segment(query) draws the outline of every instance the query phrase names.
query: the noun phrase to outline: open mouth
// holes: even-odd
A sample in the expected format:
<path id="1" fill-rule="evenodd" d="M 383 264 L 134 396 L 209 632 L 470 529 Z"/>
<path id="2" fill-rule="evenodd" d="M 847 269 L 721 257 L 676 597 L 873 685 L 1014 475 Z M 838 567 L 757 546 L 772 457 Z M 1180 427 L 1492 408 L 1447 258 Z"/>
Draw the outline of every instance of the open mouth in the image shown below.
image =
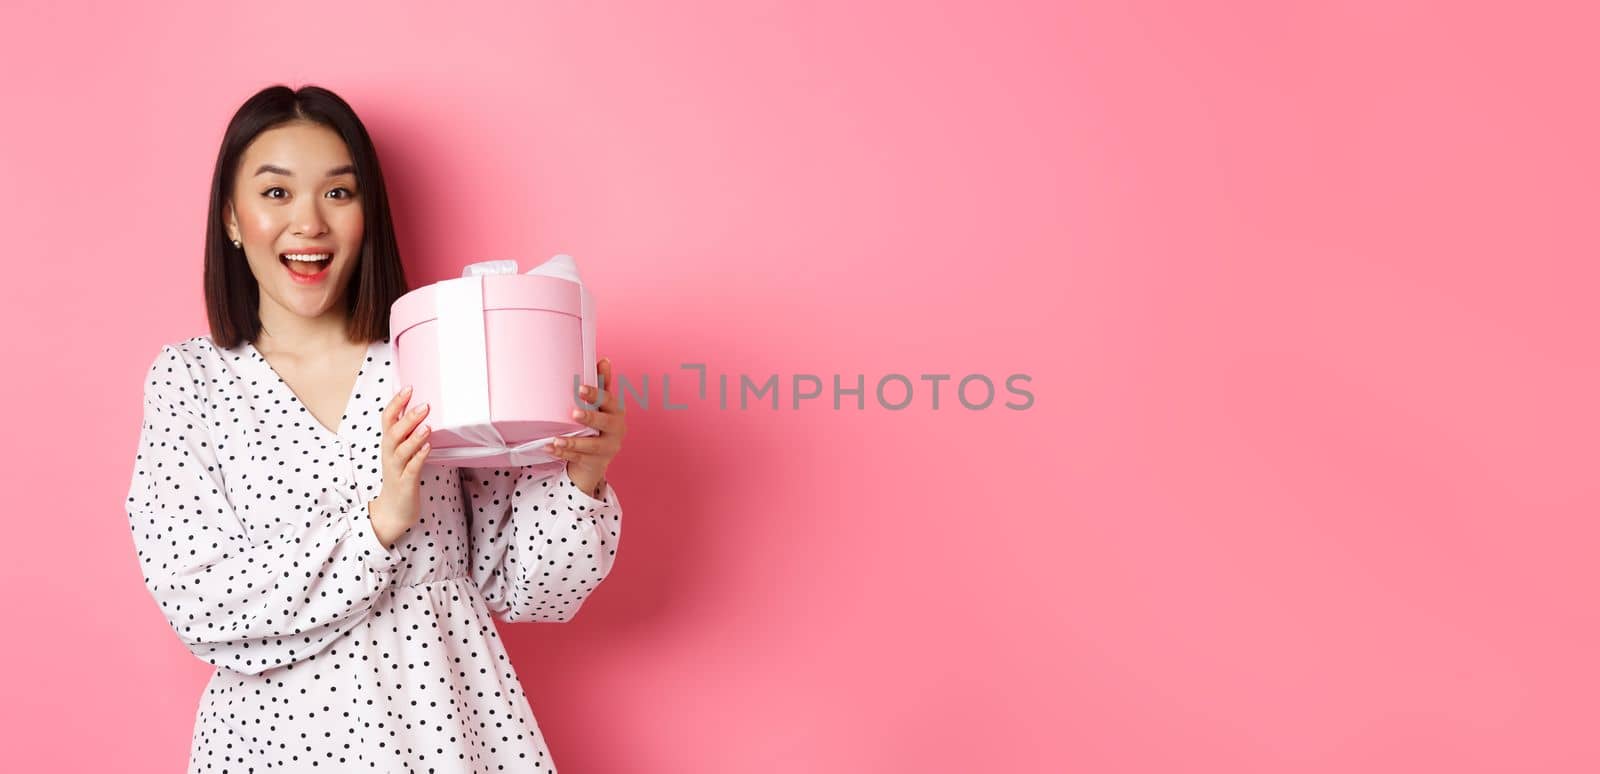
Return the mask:
<path id="1" fill-rule="evenodd" d="M 329 273 L 333 257 L 331 253 L 319 254 L 280 254 L 280 259 L 293 282 L 304 285 L 314 285 L 320 283 Z"/>
<path id="2" fill-rule="evenodd" d="M 290 255 L 284 254 L 280 256 L 280 260 L 292 274 L 309 279 L 317 278 L 325 272 L 332 262 L 332 254 L 302 254 Z"/>

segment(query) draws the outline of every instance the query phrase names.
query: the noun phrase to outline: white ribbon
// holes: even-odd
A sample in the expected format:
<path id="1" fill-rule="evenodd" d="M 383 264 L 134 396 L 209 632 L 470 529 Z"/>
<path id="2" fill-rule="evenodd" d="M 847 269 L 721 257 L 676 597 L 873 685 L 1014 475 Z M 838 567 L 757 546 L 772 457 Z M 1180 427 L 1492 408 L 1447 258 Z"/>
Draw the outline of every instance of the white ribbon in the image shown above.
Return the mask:
<path id="1" fill-rule="evenodd" d="M 516 260 L 496 260 L 468 264 L 461 277 L 436 283 L 434 295 L 440 375 L 440 401 L 442 412 L 435 426 L 448 427 L 472 446 L 430 450 L 428 462 L 458 467 L 467 466 L 473 461 L 507 454 L 509 466 L 519 467 L 560 461 L 543 450 L 556 438 L 598 434 L 590 427 L 510 446 L 491 421 L 487 375 L 487 347 L 484 320 L 483 276 L 518 272 Z M 583 362 L 587 384 L 597 384 L 592 301 L 571 257 L 561 253 L 526 273 L 567 279 L 579 285 Z"/>

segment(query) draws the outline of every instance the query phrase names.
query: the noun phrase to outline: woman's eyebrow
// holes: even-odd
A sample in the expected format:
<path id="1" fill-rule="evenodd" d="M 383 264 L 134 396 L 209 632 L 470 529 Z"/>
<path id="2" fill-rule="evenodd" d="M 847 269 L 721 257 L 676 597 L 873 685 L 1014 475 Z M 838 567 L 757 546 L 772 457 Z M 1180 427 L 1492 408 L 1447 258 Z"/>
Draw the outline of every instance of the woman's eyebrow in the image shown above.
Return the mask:
<path id="1" fill-rule="evenodd" d="M 293 173 L 285 169 L 269 164 L 264 164 L 259 167 L 255 173 L 256 176 L 267 173 L 273 173 L 289 177 L 293 177 Z M 354 172 L 353 164 L 347 164 L 332 169 L 327 173 L 327 177 L 333 177 L 344 174 L 350 174 Z"/>

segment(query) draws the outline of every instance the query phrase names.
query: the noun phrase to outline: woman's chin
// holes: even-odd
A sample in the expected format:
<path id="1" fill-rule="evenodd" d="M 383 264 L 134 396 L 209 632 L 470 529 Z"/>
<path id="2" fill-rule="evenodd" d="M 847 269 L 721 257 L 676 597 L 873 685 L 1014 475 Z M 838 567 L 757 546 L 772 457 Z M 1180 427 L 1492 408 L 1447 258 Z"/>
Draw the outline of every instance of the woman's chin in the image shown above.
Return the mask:
<path id="1" fill-rule="evenodd" d="M 334 308 L 337 295 L 331 288 L 310 288 L 290 286 L 282 289 L 279 296 L 281 306 L 298 316 L 310 319 L 320 317 Z"/>

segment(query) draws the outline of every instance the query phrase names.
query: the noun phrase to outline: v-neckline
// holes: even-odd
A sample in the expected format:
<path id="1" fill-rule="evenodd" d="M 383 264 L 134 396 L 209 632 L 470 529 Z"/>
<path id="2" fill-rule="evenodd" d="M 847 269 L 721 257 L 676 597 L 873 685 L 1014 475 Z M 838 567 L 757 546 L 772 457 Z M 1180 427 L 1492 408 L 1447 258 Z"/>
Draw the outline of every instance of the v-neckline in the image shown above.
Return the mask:
<path id="1" fill-rule="evenodd" d="M 258 361 L 265 366 L 268 371 L 288 395 L 291 401 L 306 414 L 313 428 L 317 431 L 336 440 L 343 439 L 355 398 L 358 393 L 372 353 L 374 342 L 368 342 L 362 355 L 360 366 L 345 401 L 337 428 L 330 430 L 314 414 L 295 391 L 282 377 L 277 370 L 253 344 L 247 341 L 245 345 Z"/>

